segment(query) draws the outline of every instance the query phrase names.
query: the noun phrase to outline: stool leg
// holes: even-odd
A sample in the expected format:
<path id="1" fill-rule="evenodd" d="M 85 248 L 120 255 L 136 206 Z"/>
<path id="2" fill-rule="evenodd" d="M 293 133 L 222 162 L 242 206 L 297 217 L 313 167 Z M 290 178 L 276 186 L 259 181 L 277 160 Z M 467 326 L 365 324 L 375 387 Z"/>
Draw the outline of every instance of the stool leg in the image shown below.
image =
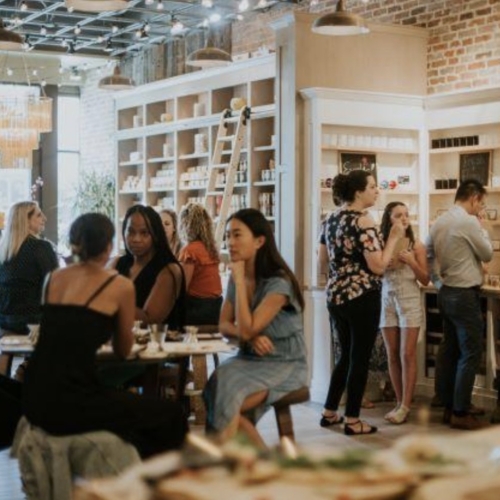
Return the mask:
<path id="1" fill-rule="evenodd" d="M 194 388 L 197 394 L 194 397 L 195 425 L 205 425 L 206 417 L 206 411 L 204 403 L 200 394 L 207 382 L 207 370 L 206 355 L 193 355 L 192 360 L 194 379 Z"/>
<path id="2" fill-rule="evenodd" d="M 10 354 L 6 354 L 2 353 L 1 355 L 0 353 L 0 374 L 10 377 L 11 373 L 13 358 L 14 357 Z"/>
<path id="3" fill-rule="evenodd" d="M 285 407 L 275 408 L 275 414 L 278 428 L 278 432 L 280 437 L 281 438 L 285 436 L 289 437 L 294 442 L 294 437 L 293 422 L 291 414 L 290 406 L 283 406 Z"/>

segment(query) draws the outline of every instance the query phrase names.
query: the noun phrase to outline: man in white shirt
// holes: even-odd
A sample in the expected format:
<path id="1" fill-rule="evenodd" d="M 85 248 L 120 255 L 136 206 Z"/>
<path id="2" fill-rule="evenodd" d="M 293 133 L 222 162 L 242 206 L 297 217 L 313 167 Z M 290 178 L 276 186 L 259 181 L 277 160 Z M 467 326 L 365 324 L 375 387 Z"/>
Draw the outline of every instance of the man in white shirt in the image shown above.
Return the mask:
<path id="1" fill-rule="evenodd" d="M 438 289 L 438 304 L 443 320 L 443 338 L 438 351 L 436 366 L 436 386 L 439 396 L 445 407 L 443 421 L 458 429 L 472 430 L 484 427 L 484 423 L 471 413 L 471 398 L 475 377 L 481 362 L 484 325 L 480 304 L 480 288 L 483 282 L 482 262 L 489 262 L 493 255 L 492 244 L 487 232 L 481 225 L 478 216 L 485 207 L 486 189 L 477 180 L 464 180 L 456 191 L 454 207 L 438 218 L 431 228 L 427 243 L 427 254 L 432 281 Z"/>

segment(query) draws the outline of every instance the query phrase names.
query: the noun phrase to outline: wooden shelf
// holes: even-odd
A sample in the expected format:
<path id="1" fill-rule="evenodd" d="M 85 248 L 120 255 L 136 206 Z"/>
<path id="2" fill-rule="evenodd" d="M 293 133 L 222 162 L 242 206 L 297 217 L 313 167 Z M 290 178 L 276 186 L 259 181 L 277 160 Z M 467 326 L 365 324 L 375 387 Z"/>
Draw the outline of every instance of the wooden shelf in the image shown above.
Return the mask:
<path id="1" fill-rule="evenodd" d="M 176 188 L 174 187 L 166 187 L 164 188 L 151 188 L 146 191 L 149 193 L 166 192 L 170 192 L 175 191 Z"/>
<path id="2" fill-rule="evenodd" d="M 416 196 L 420 195 L 418 191 L 414 191 L 408 190 L 409 191 L 401 190 L 385 190 L 379 189 L 379 193 L 383 196 Z"/>
<path id="3" fill-rule="evenodd" d="M 120 168 L 121 167 L 136 166 L 142 166 L 144 161 L 143 159 L 139 159 L 141 160 L 127 161 L 123 161 L 119 163 Z"/>
<path id="4" fill-rule="evenodd" d="M 369 147 L 347 146 L 334 146 L 324 145 L 320 148 L 325 151 L 353 152 L 366 153 L 374 153 L 403 154 L 416 155 L 420 152 L 416 149 L 401 149 L 391 148 Z"/>
<path id="5" fill-rule="evenodd" d="M 157 158 L 150 158 L 146 161 L 149 163 L 158 163 L 173 162 L 177 159 L 174 157 L 161 157 Z"/>
<path id="6" fill-rule="evenodd" d="M 273 186 L 275 185 L 275 181 L 257 181 L 252 184 L 255 186 Z"/>
<path id="7" fill-rule="evenodd" d="M 119 190 L 118 194 L 119 193 L 121 195 L 125 195 L 142 194 L 143 192 L 143 190 L 141 189 L 139 190 Z"/>
<path id="8" fill-rule="evenodd" d="M 194 153 L 182 155 L 179 156 L 179 160 L 186 160 L 204 158 L 208 158 L 209 156 L 209 152 L 205 152 L 207 153 Z"/>
<path id="9" fill-rule="evenodd" d="M 495 144 L 487 145 L 463 146 L 459 147 L 439 148 L 429 149 L 429 154 L 433 155 L 436 154 L 460 153 L 475 152 L 486 151 L 494 149 L 500 149 L 500 144 L 496 143 Z"/>

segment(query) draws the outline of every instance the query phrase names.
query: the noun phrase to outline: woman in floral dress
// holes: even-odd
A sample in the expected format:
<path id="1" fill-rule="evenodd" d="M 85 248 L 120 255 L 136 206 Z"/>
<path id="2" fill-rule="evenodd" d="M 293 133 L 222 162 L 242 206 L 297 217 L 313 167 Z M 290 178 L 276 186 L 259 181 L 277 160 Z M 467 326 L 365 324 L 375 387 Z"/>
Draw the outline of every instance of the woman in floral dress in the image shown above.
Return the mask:
<path id="1" fill-rule="evenodd" d="M 344 431 L 346 435 L 375 433 L 378 429 L 359 419 L 361 403 L 367 380 L 369 360 L 377 334 L 380 316 L 381 300 L 380 294 L 381 282 L 380 277 L 388 266 L 397 241 L 405 233 L 401 223 L 393 225 L 384 249 L 374 220 L 366 210 L 375 204 L 378 194 L 378 190 L 375 179 L 370 172 L 357 170 L 335 177 L 332 187 L 334 201 L 339 208 L 328 217 L 323 227 L 323 239 L 326 243 L 319 252 L 328 254 L 329 266 L 327 289 L 327 306 L 339 338 L 341 349 L 341 356 L 333 371 L 320 425 L 325 427 L 343 422 L 344 418 L 338 414 L 338 408 L 343 391 L 347 390 Z"/>

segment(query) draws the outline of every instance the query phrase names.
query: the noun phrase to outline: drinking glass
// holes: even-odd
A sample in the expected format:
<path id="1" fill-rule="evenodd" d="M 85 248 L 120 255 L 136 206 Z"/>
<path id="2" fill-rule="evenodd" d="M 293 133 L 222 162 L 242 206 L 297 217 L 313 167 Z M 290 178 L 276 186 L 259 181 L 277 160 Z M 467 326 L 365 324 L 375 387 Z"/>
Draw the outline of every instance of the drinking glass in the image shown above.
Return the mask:
<path id="1" fill-rule="evenodd" d="M 185 329 L 186 335 L 185 333 L 184 342 L 187 343 L 197 343 L 198 341 L 197 335 L 198 329 L 198 327 L 194 326 L 186 326 Z"/>

